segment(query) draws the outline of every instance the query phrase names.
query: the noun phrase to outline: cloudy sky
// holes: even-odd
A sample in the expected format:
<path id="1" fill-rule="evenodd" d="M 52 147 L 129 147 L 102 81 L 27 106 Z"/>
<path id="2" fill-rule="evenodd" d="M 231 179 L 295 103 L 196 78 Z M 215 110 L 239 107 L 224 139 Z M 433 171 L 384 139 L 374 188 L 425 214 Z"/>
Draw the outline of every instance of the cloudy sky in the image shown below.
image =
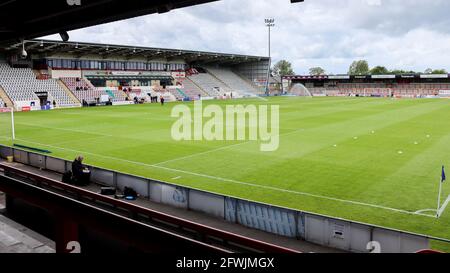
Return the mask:
<path id="1" fill-rule="evenodd" d="M 296 74 L 306 74 L 310 67 L 321 66 L 329 73 L 346 73 L 351 62 L 357 59 L 365 59 L 369 61 L 370 66 L 382 65 L 392 69 L 399 69 L 423 71 L 427 68 L 444 68 L 450 71 L 450 0 L 307 0 L 303 3 L 291 4 L 289 0 L 222 0 L 217 2 L 173 11 L 165 14 L 156 14 L 69 32 L 72 41 L 94 42 L 209 51 L 263 56 L 267 56 L 267 29 L 264 24 L 264 18 L 271 17 L 275 18 L 276 24 L 272 34 L 272 55 L 275 61 L 285 59 L 293 63 Z M 59 39 L 58 35 L 45 38 Z"/>

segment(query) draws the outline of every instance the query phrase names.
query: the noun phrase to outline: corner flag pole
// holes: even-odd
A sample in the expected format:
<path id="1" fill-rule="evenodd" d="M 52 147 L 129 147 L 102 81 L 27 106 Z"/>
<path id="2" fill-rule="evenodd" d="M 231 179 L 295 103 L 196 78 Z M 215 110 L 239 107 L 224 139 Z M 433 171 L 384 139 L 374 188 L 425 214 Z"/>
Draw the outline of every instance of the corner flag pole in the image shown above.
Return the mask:
<path id="1" fill-rule="evenodd" d="M 440 202 L 442 187 L 442 181 L 438 184 L 440 184 L 439 189 L 438 201 L 437 206 L 437 215 L 436 215 L 438 219 L 440 217 L 439 213 L 440 209 Z"/>
<path id="2" fill-rule="evenodd" d="M 444 166 L 442 166 L 441 181 L 440 179 L 439 188 L 438 200 L 437 207 L 437 213 L 436 215 L 438 219 L 440 216 L 440 205 L 442 189 L 442 185 L 446 179 L 445 170 Z"/>

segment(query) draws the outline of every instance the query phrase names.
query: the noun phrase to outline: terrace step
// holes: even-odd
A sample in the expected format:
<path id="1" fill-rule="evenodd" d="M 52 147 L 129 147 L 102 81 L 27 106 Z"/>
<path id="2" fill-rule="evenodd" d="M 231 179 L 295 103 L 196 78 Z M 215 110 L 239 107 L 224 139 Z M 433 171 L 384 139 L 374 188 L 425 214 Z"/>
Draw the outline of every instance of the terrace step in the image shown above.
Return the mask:
<path id="1" fill-rule="evenodd" d="M 235 71 L 232 72 L 234 73 L 249 84 L 250 84 L 250 86 L 254 88 L 254 89 L 257 94 L 264 93 L 261 89 L 261 88 L 256 85 L 250 80 L 241 74 Z"/>
<path id="2" fill-rule="evenodd" d="M 58 83 L 62 88 L 68 95 L 72 100 L 74 103 L 78 103 L 81 104 L 80 100 L 78 100 L 78 99 L 72 92 L 63 82 L 64 81 L 62 81 L 58 79 L 57 81 Z"/>
<path id="3" fill-rule="evenodd" d="M 2 87 L 1 85 L 0 87 L 0 97 L 7 105 L 7 107 L 13 107 L 13 105 L 14 105 L 12 101 Z M 0 105 L 0 107 L 3 107 L 3 105 Z"/>
<path id="4" fill-rule="evenodd" d="M 233 90 L 233 88 L 232 88 L 217 76 L 211 71 L 209 69 L 205 68 L 205 69 L 209 75 L 210 74 L 212 76 L 218 81 L 228 88 L 228 89 Z"/>
<path id="5" fill-rule="evenodd" d="M 207 92 L 200 86 L 194 81 L 192 80 L 187 76 L 183 79 L 186 81 L 188 81 L 194 85 L 203 93 L 202 96 L 209 96 L 208 92 Z"/>
<path id="6" fill-rule="evenodd" d="M 184 98 L 188 98 L 188 97 L 181 89 L 177 88 L 176 89 Z"/>

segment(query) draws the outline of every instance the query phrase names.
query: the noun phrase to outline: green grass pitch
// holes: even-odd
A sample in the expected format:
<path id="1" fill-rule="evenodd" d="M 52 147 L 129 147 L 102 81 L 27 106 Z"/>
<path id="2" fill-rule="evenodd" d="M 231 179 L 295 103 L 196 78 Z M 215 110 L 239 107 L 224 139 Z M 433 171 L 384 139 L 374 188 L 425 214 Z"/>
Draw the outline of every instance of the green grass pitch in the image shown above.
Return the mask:
<path id="1" fill-rule="evenodd" d="M 280 105 L 280 146 L 277 151 L 265 153 L 259 151 L 259 142 L 231 141 L 197 142 L 193 141 L 177 142 L 171 139 L 171 127 L 175 120 L 170 115 L 174 104 L 106 107 L 15 113 L 16 143 L 51 150 L 54 156 L 72 160 L 78 153 L 85 156 L 85 163 L 182 185 L 261 202 L 439 237 L 450 239 L 450 207 L 446 209 L 440 219 L 414 213 L 426 209 L 436 209 L 441 166 L 445 165 L 450 175 L 450 100 L 397 100 L 373 98 L 300 98 L 276 97 L 268 100 L 252 99 L 233 101 L 211 101 L 204 104 L 271 104 Z M 442 203 L 450 193 L 450 180 L 444 185 Z M 0 142 L 11 145 L 3 133 Z"/>

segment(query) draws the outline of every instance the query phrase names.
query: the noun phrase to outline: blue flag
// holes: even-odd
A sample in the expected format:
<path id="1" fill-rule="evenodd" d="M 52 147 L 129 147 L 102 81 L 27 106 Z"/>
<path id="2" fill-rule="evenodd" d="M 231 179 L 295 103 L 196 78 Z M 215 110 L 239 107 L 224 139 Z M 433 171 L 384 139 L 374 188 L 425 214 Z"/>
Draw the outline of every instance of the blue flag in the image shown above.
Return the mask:
<path id="1" fill-rule="evenodd" d="M 446 181 L 445 167 L 443 166 L 442 165 L 442 169 L 441 182 L 444 183 L 442 182 Z"/>

